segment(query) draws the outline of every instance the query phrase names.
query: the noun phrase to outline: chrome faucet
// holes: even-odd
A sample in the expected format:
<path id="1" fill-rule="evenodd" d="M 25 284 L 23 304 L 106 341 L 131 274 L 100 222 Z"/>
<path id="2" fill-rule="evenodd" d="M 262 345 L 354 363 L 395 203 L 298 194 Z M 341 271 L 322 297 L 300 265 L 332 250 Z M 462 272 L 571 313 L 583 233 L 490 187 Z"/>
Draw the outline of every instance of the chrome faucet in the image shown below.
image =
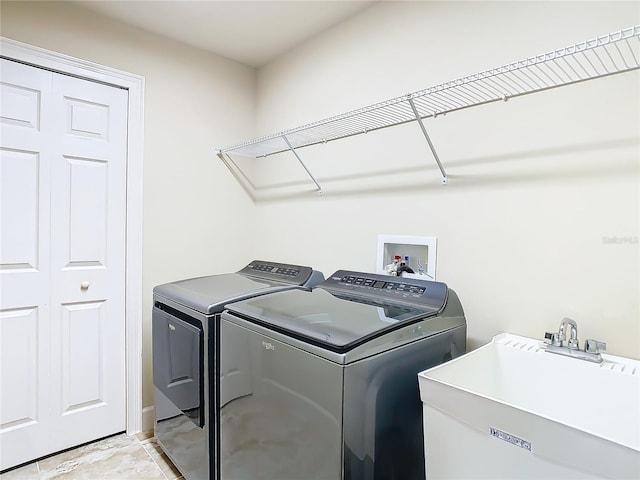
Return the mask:
<path id="1" fill-rule="evenodd" d="M 565 329 L 568 325 L 570 328 L 570 336 L 567 344 L 567 348 L 574 349 L 579 349 L 579 342 L 577 336 L 577 323 L 573 320 L 569 318 L 564 318 L 560 324 L 558 337 L 559 335 L 560 345 L 561 347 L 566 339 Z"/>
<path id="2" fill-rule="evenodd" d="M 573 320 L 569 318 L 565 318 L 561 321 L 558 333 L 553 333 L 549 332 L 545 333 L 545 338 L 547 342 L 546 351 L 550 353 L 554 353 L 577 358 L 593 362 L 600 363 L 603 361 L 600 350 L 606 350 L 606 343 L 590 339 L 585 342 L 585 349 L 580 351 L 577 333 L 577 323 Z M 565 347 L 564 341 L 567 342 Z M 567 332 L 569 336 L 567 340 Z"/>

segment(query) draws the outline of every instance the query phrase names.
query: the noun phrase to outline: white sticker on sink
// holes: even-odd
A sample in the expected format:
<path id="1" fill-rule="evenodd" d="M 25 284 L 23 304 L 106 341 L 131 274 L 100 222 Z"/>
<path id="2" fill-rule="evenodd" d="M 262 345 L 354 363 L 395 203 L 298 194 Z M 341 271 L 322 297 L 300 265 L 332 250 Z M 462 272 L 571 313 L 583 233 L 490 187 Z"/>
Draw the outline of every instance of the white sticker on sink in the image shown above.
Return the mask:
<path id="1" fill-rule="evenodd" d="M 532 447 L 531 442 L 527 441 L 523 439 L 492 427 L 490 427 L 490 435 L 499 439 L 507 442 L 529 451 L 532 451 Z"/>

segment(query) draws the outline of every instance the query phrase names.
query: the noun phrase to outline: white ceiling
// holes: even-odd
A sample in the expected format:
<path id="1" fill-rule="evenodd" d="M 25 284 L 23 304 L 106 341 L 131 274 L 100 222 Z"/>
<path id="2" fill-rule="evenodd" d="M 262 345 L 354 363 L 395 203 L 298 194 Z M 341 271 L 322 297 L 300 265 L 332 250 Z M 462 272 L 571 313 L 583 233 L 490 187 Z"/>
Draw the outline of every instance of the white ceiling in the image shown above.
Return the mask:
<path id="1" fill-rule="evenodd" d="M 312 0 L 300 1 L 235 1 L 191 0 L 159 1 L 153 0 L 111 1 L 77 0 L 78 3 L 91 10 L 142 29 L 200 48 L 254 67 L 259 67 L 295 46 L 366 8 L 375 2 L 350 0 L 336 1 Z"/>

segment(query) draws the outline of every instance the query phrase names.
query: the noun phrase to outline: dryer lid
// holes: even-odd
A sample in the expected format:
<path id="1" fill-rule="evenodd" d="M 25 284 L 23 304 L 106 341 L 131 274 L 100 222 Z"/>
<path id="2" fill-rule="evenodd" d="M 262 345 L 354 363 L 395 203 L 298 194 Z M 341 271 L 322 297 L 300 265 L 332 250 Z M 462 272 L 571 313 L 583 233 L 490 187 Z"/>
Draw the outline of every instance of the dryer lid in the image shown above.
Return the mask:
<path id="1" fill-rule="evenodd" d="M 254 260 L 238 272 L 234 273 L 205 276 L 182 280 L 157 286 L 153 290 L 154 294 L 168 299 L 204 314 L 220 313 L 227 303 L 259 295 L 302 286 L 311 287 L 323 279 L 322 274 L 313 270 L 309 267 L 257 260 Z"/>
<path id="2" fill-rule="evenodd" d="M 227 303 L 240 300 L 254 296 L 291 288 L 291 285 L 237 274 L 221 274 L 188 279 L 157 286 L 154 289 L 154 294 L 168 299 L 202 313 L 207 314 L 220 313 Z"/>

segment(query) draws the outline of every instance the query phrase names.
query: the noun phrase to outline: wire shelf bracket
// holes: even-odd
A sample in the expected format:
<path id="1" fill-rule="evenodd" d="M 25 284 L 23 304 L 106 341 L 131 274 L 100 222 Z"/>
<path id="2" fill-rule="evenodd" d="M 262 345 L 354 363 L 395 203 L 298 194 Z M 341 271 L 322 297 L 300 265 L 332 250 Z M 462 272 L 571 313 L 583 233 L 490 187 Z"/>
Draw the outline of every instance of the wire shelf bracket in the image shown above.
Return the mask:
<path id="1" fill-rule="evenodd" d="M 423 122 L 412 98 L 409 98 L 408 101 L 413 111 L 417 121 L 427 142 L 432 153 L 436 161 L 438 167 L 441 173 L 442 177 L 441 183 L 445 185 L 449 182 L 445 171 L 435 149 L 431 140 L 427 132 Z"/>
<path id="2" fill-rule="evenodd" d="M 587 81 L 633 71 L 640 69 L 640 24 L 585 41 L 444 83 L 422 90 L 298 127 L 215 150 L 217 154 L 230 169 L 229 153 L 258 158 L 291 151 L 311 178 L 321 194 L 323 190 L 297 153 L 301 148 L 407 123 L 417 121 L 434 156 L 442 177 L 442 183 L 447 185 L 447 176 L 424 125 L 423 120 L 456 111 Z"/>
<path id="3" fill-rule="evenodd" d="M 304 169 L 316 186 L 317 188 L 317 192 L 320 196 L 323 194 L 322 189 L 316 179 L 302 160 L 296 150 L 291 144 L 285 135 L 283 133 L 282 138 L 298 161 Z"/>

